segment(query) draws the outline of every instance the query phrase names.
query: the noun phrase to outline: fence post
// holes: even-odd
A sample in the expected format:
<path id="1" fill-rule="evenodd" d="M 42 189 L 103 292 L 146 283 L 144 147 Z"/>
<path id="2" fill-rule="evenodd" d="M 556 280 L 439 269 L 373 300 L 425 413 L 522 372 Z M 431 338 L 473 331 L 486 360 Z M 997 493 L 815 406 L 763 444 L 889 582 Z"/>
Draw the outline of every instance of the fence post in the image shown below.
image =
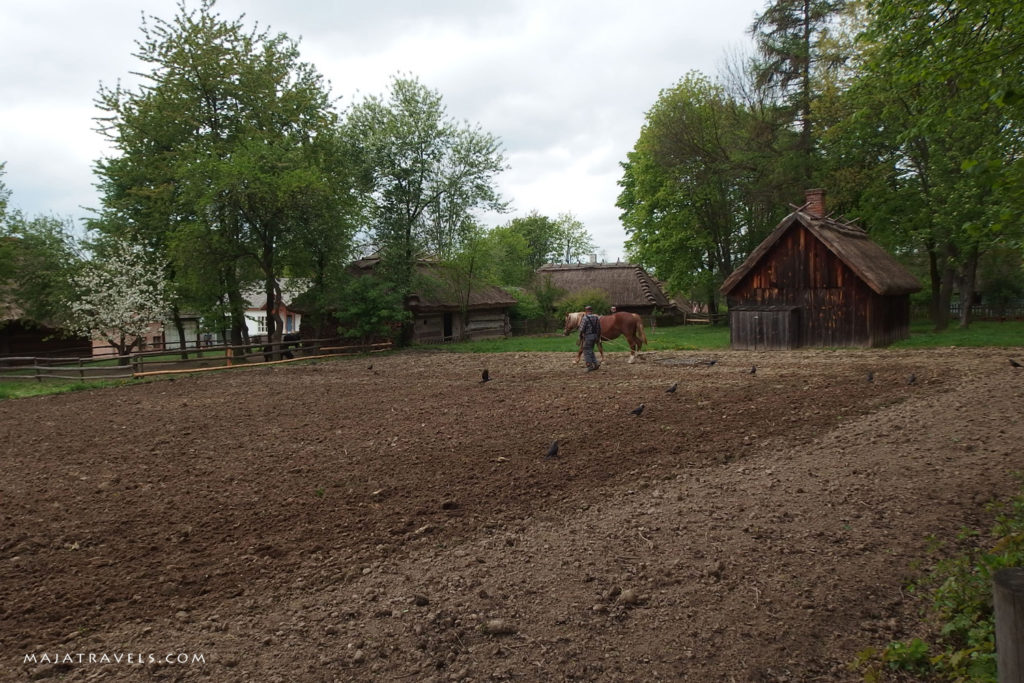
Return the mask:
<path id="1" fill-rule="evenodd" d="M 1024 568 L 1003 568 L 994 574 L 993 590 L 998 683 L 1024 683 Z"/>

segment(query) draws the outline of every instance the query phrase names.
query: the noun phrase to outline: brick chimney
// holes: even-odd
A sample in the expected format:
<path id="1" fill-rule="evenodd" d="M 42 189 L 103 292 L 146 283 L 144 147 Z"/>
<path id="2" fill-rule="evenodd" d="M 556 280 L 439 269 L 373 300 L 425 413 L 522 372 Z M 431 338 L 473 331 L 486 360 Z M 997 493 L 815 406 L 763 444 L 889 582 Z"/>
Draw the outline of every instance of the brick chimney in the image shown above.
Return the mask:
<path id="1" fill-rule="evenodd" d="M 805 191 L 806 206 L 805 211 L 810 214 L 819 217 L 825 217 L 825 198 L 826 190 L 818 188 L 816 189 L 809 189 Z"/>

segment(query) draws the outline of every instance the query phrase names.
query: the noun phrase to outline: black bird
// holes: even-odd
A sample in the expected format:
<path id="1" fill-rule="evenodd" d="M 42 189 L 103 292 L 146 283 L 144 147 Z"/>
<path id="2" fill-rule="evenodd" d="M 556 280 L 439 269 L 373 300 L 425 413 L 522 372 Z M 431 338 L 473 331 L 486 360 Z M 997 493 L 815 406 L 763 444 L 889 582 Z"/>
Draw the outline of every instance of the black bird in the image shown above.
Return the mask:
<path id="1" fill-rule="evenodd" d="M 713 366 L 716 365 L 717 361 L 716 359 L 711 359 L 713 360 L 707 361 L 707 365 L 709 366 Z"/>
<path id="2" fill-rule="evenodd" d="M 483 369 L 481 383 L 485 383 L 489 381 L 490 381 L 489 373 L 487 369 Z"/>
<path id="3" fill-rule="evenodd" d="M 1012 367 L 1019 368 L 1024 367 L 1024 365 L 1023 365 L 1012 358 L 1009 359 L 1009 360 Z"/>
<path id="4" fill-rule="evenodd" d="M 908 385 L 912 385 L 916 384 L 916 374 L 912 373 L 911 374 L 908 379 Z"/>
<path id="5" fill-rule="evenodd" d="M 548 449 L 546 457 L 549 458 L 553 458 L 558 457 L 558 453 L 559 449 L 558 440 L 554 440 Z"/>
<path id="6" fill-rule="evenodd" d="M 756 374 L 756 364 L 754 367 L 753 365 L 751 369 L 748 373 L 752 375 Z"/>
<path id="7" fill-rule="evenodd" d="M 677 388 L 677 383 L 673 383 L 666 391 L 666 393 L 673 394 L 676 392 Z"/>
<path id="8" fill-rule="evenodd" d="M 637 416 L 638 416 L 643 412 L 644 408 L 644 404 L 642 402 L 638 407 L 631 411 L 631 413 Z"/>
<path id="9" fill-rule="evenodd" d="M 867 380 L 869 383 L 873 383 L 874 379 L 874 375 L 872 370 L 867 373 Z"/>
<path id="10" fill-rule="evenodd" d="M 371 370 L 373 369 L 373 365 L 372 363 L 367 366 L 367 370 Z"/>

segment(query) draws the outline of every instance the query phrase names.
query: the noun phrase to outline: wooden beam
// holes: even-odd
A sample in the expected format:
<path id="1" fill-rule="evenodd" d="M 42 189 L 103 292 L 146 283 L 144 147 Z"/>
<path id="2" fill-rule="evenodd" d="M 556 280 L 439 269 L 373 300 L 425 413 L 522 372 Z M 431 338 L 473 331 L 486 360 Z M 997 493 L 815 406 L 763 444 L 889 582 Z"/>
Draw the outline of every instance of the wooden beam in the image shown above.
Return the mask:
<path id="1" fill-rule="evenodd" d="M 253 368 L 279 364 L 334 357 L 346 355 L 356 355 L 362 352 L 356 352 L 351 354 L 339 353 L 332 353 L 309 356 L 304 356 L 290 359 L 218 366 L 169 370 L 161 370 L 133 373 L 131 378 L 136 378 L 163 375 L 175 375 L 220 370 L 232 369 Z M 392 346 L 388 343 L 387 348 L 372 348 L 383 345 L 377 344 L 370 347 L 327 347 L 340 349 L 351 348 L 370 348 L 369 353 L 376 353 L 388 350 Z"/>
<path id="2" fill-rule="evenodd" d="M 995 618 L 995 630 L 998 683 L 1021 683 L 1024 679 L 1024 568 L 1016 567 L 1002 569 L 996 572 L 993 581 L 993 591 Z"/>

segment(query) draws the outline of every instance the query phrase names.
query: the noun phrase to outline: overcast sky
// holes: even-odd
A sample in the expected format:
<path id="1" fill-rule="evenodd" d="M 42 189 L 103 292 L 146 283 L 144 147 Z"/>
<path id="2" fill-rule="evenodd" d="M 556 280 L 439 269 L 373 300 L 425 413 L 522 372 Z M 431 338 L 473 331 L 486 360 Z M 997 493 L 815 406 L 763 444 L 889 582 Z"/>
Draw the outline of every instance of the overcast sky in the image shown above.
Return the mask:
<path id="1" fill-rule="evenodd" d="M 368 94 L 384 95 L 394 74 L 413 76 L 441 94 L 450 116 L 481 127 L 502 140 L 510 167 L 498 184 L 514 210 L 508 216 L 484 217 L 489 227 L 536 210 L 551 217 L 568 212 L 580 219 L 597 242 L 602 259 L 624 258 L 624 234 L 615 205 L 622 162 L 635 143 L 647 112 L 659 94 L 693 69 L 716 77 L 729 54 L 750 51 L 749 25 L 768 0 L 333 0 L 218 0 L 217 11 L 225 19 L 238 19 L 299 39 L 302 59 L 313 64 L 327 79 L 342 108 Z M 91 167 L 106 151 L 102 137 L 94 130 L 95 100 L 100 84 L 134 83 L 130 73 L 142 66 L 133 56 L 143 13 L 169 20 L 177 13 L 178 0 L 0 0 L 0 162 L 6 162 L 5 186 L 12 191 L 11 204 L 31 216 L 45 214 L 80 219 L 99 204 Z"/>

